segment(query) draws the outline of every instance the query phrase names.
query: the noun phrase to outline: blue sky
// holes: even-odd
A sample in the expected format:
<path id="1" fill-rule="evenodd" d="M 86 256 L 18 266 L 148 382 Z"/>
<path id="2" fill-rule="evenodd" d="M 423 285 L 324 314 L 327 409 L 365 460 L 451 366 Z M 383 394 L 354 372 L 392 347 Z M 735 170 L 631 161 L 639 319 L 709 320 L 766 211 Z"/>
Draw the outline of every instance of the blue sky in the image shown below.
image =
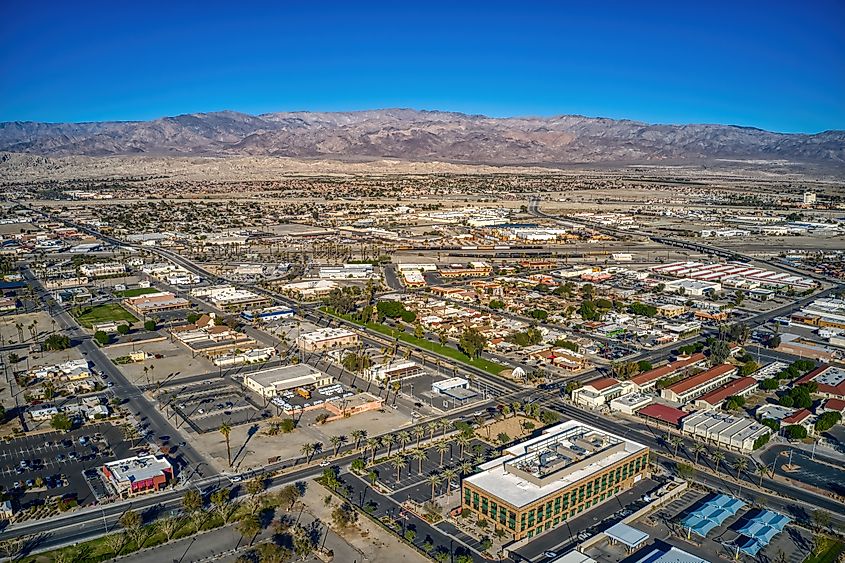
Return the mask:
<path id="1" fill-rule="evenodd" d="M 347 110 L 392 107 L 451 110 L 497 116 L 579 114 L 666 123 L 728 123 L 789 132 L 811 132 L 845 128 L 845 2 L 564 2 L 452 2 L 346 2 L 342 3 L 290 2 L 191 3 L 187 2 L 19 2 L 6 4 L 0 26 L 0 120 L 72 121 L 155 118 L 164 115 L 230 109 L 252 113 L 293 110 Z"/>

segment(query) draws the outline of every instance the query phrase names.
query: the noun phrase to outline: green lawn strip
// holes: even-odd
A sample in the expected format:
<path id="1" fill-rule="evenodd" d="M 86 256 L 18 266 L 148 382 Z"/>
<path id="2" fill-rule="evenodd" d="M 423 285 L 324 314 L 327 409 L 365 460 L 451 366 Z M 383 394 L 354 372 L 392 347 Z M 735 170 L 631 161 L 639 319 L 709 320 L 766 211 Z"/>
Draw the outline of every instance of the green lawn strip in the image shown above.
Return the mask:
<path id="1" fill-rule="evenodd" d="M 90 328 L 95 324 L 113 321 L 119 321 L 136 322 L 139 320 L 128 311 L 118 304 L 111 303 L 96 306 L 92 308 L 81 308 L 75 315 L 79 323 L 86 328 Z"/>
<path id="2" fill-rule="evenodd" d="M 471 358 L 459 350 L 417 337 L 406 332 L 397 330 L 380 323 L 368 322 L 364 323 L 347 314 L 340 314 L 327 307 L 321 307 L 320 310 L 353 323 L 381 333 L 392 338 L 397 338 L 402 341 L 453 359 L 459 362 L 473 366 L 495 375 L 510 368 L 482 358 Z"/>
<path id="3" fill-rule="evenodd" d="M 130 289 L 122 291 L 116 291 L 115 294 L 116 296 L 124 298 L 136 297 L 142 295 L 150 294 L 159 292 L 161 290 L 151 287 L 146 288 L 138 288 Z"/>
<path id="4" fill-rule="evenodd" d="M 804 561 L 804 563 L 834 563 L 845 548 L 845 542 L 829 537 L 824 537 L 824 544 L 817 554 L 810 554 Z"/>

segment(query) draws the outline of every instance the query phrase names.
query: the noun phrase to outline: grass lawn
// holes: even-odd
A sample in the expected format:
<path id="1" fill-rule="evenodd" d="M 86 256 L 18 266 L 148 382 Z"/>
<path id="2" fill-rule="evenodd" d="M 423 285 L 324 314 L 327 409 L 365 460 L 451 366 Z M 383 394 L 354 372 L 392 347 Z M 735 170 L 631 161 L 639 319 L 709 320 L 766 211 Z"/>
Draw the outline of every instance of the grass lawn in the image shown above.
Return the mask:
<path id="1" fill-rule="evenodd" d="M 380 323 L 367 322 L 363 323 L 353 318 L 349 315 L 342 315 L 335 312 L 326 307 L 320 309 L 327 313 L 344 319 L 359 325 L 386 335 L 392 338 L 397 338 L 402 341 L 411 344 L 457 361 L 480 369 L 495 375 L 510 368 L 482 358 L 471 358 L 459 350 L 412 335 L 406 332 L 397 330 Z"/>
<path id="2" fill-rule="evenodd" d="M 810 554 L 804 561 L 804 563 L 834 563 L 845 548 L 845 542 L 840 541 L 829 537 L 824 537 L 824 542 L 817 554 Z"/>
<path id="3" fill-rule="evenodd" d="M 92 307 L 86 307 L 79 310 L 74 315 L 83 327 L 90 328 L 95 324 L 111 321 L 116 321 L 137 322 L 138 319 L 118 304 L 110 303 Z"/>
<path id="4" fill-rule="evenodd" d="M 138 288 L 130 289 L 123 291 L 116 291 L 115 294 L 116 296 L 124 298 L 135 297 L 142 295 L 150 294 L 159 292 L 161 290 L 151 287 L 146 288 Z"/>

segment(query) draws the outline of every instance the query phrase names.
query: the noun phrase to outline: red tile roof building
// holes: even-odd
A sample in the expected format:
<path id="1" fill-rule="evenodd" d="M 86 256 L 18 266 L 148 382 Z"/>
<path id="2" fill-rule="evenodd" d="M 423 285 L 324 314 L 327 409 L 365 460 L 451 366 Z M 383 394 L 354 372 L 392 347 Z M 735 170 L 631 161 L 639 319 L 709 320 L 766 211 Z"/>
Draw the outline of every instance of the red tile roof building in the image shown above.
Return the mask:
<path id="1" fill-rule="evenodd" d="M 745 396 L 757 389 L 759 382 L 752 376 L 736 379 L 711 391 L 695 400 L 695 406 L 701 408 L 717 408 L 726 400 L 732 396 Z"/>
<path id="2" fill-rule="evenodd" d="M 659 380 L 673 375 L 682 369 L 698 365 L 706 359 L 703 353 L 696 353 L 689 357 L 685 358 L 680 358 L 668 364 L 639 374 L 630 379 L 637 386 L 638 390 L 643 391 L 651 389 Z"/>
<path id="3" fill-rule="evenodd" d="M 680 403 L 687 403 L 724 384 L 737 372 L 737 368 L 730 364 L 720 364 L 693 376 L 684 379 L 662 390 L 660 395 L 665 399 Z"/>

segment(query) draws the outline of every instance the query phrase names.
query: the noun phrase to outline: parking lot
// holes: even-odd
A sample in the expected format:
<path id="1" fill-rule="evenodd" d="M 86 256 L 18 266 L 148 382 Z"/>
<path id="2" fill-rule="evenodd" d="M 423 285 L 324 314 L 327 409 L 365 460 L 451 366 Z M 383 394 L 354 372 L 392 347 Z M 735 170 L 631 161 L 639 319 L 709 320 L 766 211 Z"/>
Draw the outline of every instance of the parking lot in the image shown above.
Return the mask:
<path id="1" fill-rule="evenodd" d="M 109 424 L 98 424 L 67 432 L 51 432 L 19 438 L 0 444 L 0 485 L 11 494 L 21 508 L 53 496 L 74 495 L 80 504 L 87 504 L 95 499 L 82 471 L 99 468 L 106 462 L 134 455 L 130 443 L 123 439 L 122 430 Z M 45 486 L 36 489 L 39 478 Z"/>
<path id="2" fill-rule="evenodd" d="M 217 379 L 170 389 L 159 397 L 160 404 L 174 408 L 197 432 L 217 431 L 224 422 L 232 426 L 250 423 L 270 416 L 269 409 L 265 409 L 251 400 L 238 385 L 228 381 Z"/>
<path id="3" fill-rule="evenodd" d="M 456 470 L 456 476 L 452 482 L 454 488 L 458 483 L 462 463 L 469 463 L 474 467 L 477 463 L 478 457 L 483 456 L 485 460 L 494 452 L 493 448 L 475 438 L 465 447 L 463 459 L 461 457 L 461 446 L 454 441 L 450 443 L 451 449 L 445 450 L 443 457 L 444 465 L 440 465 L 441 456 L 436 445 L 421 448 L 426 454 L 422 461 L 412 454 L 416 441 L 414 437 L 402 452 L 398 446 L 392 451 L 392 455 L 402 453 L 406 455 L 405 464 L 398 470 L 399 476 L 397 481 L 397 469 L 391 460 L 383 461 L 371 469 L 377 472 L 379 482 L 393 490 L 392 498 L 399 502 L 410 500 L 422 503 L 431 499 L 431 486 L 425 479 L 431 473 L 442 474 L 445 469 Z M 440 491 L 444 490 L 445 484 L 440 484 Z"/>

